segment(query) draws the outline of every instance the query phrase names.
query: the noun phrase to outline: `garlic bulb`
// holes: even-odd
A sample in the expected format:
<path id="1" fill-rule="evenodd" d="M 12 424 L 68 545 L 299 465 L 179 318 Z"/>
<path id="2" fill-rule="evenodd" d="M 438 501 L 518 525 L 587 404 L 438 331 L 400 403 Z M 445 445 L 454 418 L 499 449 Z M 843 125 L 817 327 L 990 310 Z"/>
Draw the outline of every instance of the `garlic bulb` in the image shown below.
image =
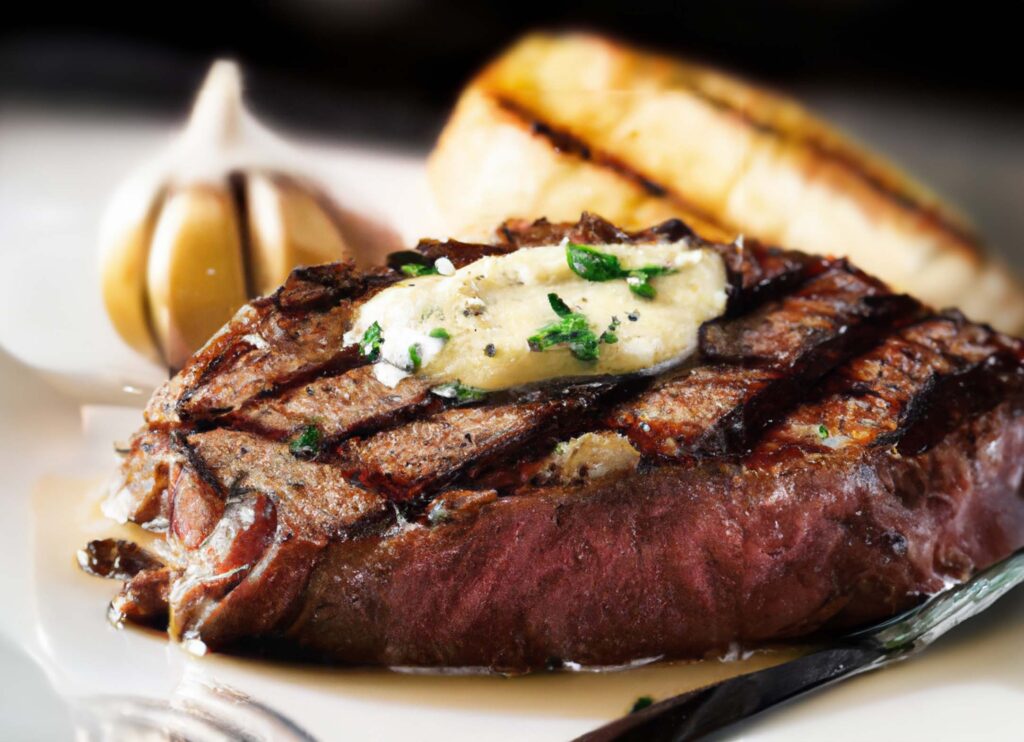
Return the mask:
<path id="1" fill-rule="evenodd" d="M 236 63 L 221 60 L 213 65 L 198 95 L 187 126 L 166 151 L 127 180 L 115 194 L 104 217 L 100 235 L 102 292 L 108 313 L 119 334 L 136 349 L 177 368 L 247 300 L 275 289 L 293 267 L 355 257 L 343 235 L 338 211 L 323 190 L 304 177 L 288 172 L 289 164 L 301 159 L 295 150 L 259 124 L 243 107 L 240 74 Z"/>

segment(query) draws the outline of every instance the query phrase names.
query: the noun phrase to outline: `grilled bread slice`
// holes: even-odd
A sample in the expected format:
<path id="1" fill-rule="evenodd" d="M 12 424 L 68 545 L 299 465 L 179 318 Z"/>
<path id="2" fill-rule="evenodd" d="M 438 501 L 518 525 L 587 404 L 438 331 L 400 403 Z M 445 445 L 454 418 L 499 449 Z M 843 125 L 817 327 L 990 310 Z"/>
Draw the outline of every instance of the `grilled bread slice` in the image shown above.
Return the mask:
<path id="1" fill-rule="evenodd" d="M 496 223 L 510 217 L 574 220 L 587 209 L 631 229 L 671 217 L 682 217 L 710 240 L 734 239 L 739 233 L 805 251 L 849 256 L 868 271 L 938 307 L 957 306 L 968 315 L 1010 332 L 1024 328 L 1024 289 L 1003 264 L 985 253 L 968 222 L 930 191 L 820 121 L 795 102 L 711 69 L 644 52 L 597 36 L 536 34 L 526 37 L 486 68 L 464 91 L 430 159 L 430 177 L 438 205 L 452 236 L 471 239 L 485 238 Z"/>

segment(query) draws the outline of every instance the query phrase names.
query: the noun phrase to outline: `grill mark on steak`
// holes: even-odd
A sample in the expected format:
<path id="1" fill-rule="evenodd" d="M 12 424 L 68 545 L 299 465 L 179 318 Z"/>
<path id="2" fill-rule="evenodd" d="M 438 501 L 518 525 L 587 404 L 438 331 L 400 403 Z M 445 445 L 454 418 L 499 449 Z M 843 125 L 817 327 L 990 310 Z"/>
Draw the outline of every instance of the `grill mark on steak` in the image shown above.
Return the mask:
<path id="1" fill-rule="evenodd" d="M 907 297 L 889 294 L 880 283 L 850 269 L 841 261 L 787 297 L 765 305 L 745 316 L 706 323 L 701 330 L 701 352 L 710 365 L 699 366 L 682 378 L 666 381 L 612 411 L 610 424 L 627 434 L 638 448 L 649 455 L 669 457 L 712 456 L 746 453 L 761 431 L 805 396 L 807 388 L 846 359 L 871 346 L 896 323 L 915 312 L 918 304 Z"/>
<path id="2" fill-rule="evenodd" d="M 218 415 L 236 408 L 258 394 L 270 392 L 284 384 L 293 383 L 325 371 L 339 370 L 354 363 L 352 350 L 342 350 L 342 336 L 351 322 L 352 304 L 347 300 L 394 280 L 378 273 L 356 274 L 350 262 L 296 269 L 274 295 L 255 300 L 241 309 L 210 341 L 191 358 L 182 371 L 156 392 L 146 410 L 146 420 L 152 425 L 167 426 Z"/>
<path id="3" fill-rule="evenodd" d="M 469 467 L 482 465 L 500 456 L 515 459 L 515 451 L 538 445 L 537 439 L 543 434 L 552 435 L 582 423 L 591 399 L 581 393 L 580 397 L 449 409 L 398 428 L 382 432 L 366 439 L 354 439 L 342 445 L 338 452 L 340 465 L 349 476 L 355 477 L 368 486 L 387 492 L 392 499 L 406 501 L 454 480 Z"/>
<path id="4" fill-rule="evenodd" d="M 826 363 L 832 345 L 842 346 L 848 343 L 847 336 L 871 329 L 871 323 L 884 323 L 915 308 L 917 303 L 905 296 L 895 296 L 880 282 L 850 268 L 844 261 L 840 261 L 820 276 L 813 278 L 791 294 L 738 318 L 713 320 L 704 324 L 700 332 L 700 348 L 704 360 L 711 363 L 748 364 L 788 370 L 814 362 Z"/>
<path id="5" fill-rule="evenodd" d="M 323 377 L 290 389 L 275 397 L 254 400 L 237 412 L 230 415 L 230 424 L 279 439 L 294 435 L 306 426 L 313 425 L 319 430 L 325 445 L 356 432 L 383 428 L 431 403 L 430 384 L 417 377 L 407 377 L 392 389 L 376 380 L 372 366 L 361 366 L 337 376 Z"/>
<path id="6" fill-rule="evenodd" d="M 352 304 L 346 302 L 328 311 L 294 318 L 288 315 L 274 314 L 237 341 L 226 355 L 227 361 L 211 368 L 216 374 L 204 374 L 200 381 L 182 394 L 176 406 L 177 413 L 184 420 L 194 420 L 217 415 L 233 410 L 259 395 L 272 393 L 283 385 L 298 383 L 317 374 L 344 369 L 360 362 L 357 348 L 344 346 L 343 335 L 351 325 Z"/>
<path id="7" fill-rule="evenodd" d="M 873 350 L 838 369 L 822 389 L 822 398 L 801 404 L 786 420 L 767 433 L 752 458 L 758 464 L 810 452 L 820 453 L 847 447 L 895 447 L 903 455 L 921 454 L 956 428 L 1024 387 L 1018 343 L 982 327 L 969 325 L 959 316 L 942 316 L 926 319 L 890 337 Z"/>
<path id="8" fill-rule="evenodd" d="M 384 511 L 384 501 L 380 496 L 349 483 L 340 468 L 332 464 L 302 460 L 291 454 L 287 445 L 248 433 L 224 428 L 189 435 L 188 442 L 207 467 L 216 474 L 221 487 L 233 493 L 257 491 L 270 495 L 287 514 L 305 527 L 311 527 L 326 534 L 337 535 L 361 521 Z"/>

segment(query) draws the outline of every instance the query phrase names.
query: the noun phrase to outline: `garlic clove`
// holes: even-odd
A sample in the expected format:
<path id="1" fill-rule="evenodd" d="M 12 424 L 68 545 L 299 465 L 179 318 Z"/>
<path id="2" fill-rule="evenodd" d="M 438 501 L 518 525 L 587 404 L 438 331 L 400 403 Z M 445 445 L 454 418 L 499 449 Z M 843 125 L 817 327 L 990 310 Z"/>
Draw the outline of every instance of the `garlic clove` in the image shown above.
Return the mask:
<path id="1" fill-rule="evenodd" d="M 311 184 L 301 182 L 294 178 L 277 174 L 253 173 L 246 178 L 246 204 L 248 215 L 249 255 L 254 292 L 262 295 L 272 291 L 283 282 L 293 267 L 331 262 L 348 253 L 348 248 L 337 223 L 332 203 Z"/>
<path id="2" fill-rule="evenodd" d="M 173 190 L 162 204 L 149 247 L 146 279 L 153 336 L 165 359 L 172 368 L 180 368 L 192 353 L 232 316 L 235 310 L 247 300 L 244 260 L 240 226 L 235 202 L 227 188 L 210 185 L 194 185 Z"/>
<path id="3" fill-rule="evenodd" d="M 162 153 L 123 184 L 108 207 L 100 237 L 104 301 L 116 330 L 132 347 L 177 368 L 247 300 L 274 290 L 294 267 L 359 257 L 355 243 L 347 241 L 348 225 L 342 226 L 342 213 L 318 185 L 291 172 L 298 162 L 313 166 L 300 150 L 279 138 L 248 113 L 243 103 L 240 71 L 235 62 L 216 61 L 198 93 L 187 125 Z"/>
<path id="4" fill-rule="evenodd" d="M 101 289 L 106 310 L 117 332 L 132 348 L 154 360 L 160 360 L 158 351 L 154 346 L 151 334 L 146 279 L 152 233 L 162 198 L 123 206 L 135 212 L 134 216 L 121 223 L 112 223 L 109 219 L 105 229 L 107 233 L 101 243 L 105 248 L 101 261 Z"/>

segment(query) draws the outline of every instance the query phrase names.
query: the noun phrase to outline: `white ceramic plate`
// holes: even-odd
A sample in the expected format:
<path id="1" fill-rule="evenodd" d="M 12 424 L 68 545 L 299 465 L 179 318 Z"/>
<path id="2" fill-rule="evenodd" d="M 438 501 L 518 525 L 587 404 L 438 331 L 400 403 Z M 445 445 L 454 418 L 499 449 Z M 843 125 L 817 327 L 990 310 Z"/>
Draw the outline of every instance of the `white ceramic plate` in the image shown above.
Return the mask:
<path id="1" fill-rule="evenodd" d="M 283 714 L 317 739 L 568 739 L 625 712 L 639 695 L 664 697 L 713 680 L 780 661 L 786 653 L 757 655 L 743 662 L 656 666 L 612 674 L 544 675 L 512 679 L 423 676 L 279 666 L 219 656 L 192 657 L 153 632 L 114 629 L 105 619 L 105 607 L 117 585 L 79 573 L 73 555 L 89 538 L 124 533 L 100 517 L 95 504 L 115 464 L 111 443 L 137 427 L 143 395 L 121 392 L 122 385 L 145 386 L 160 375 L 131 356 L 116 340 L 102 316 L 95 288 L 93 235 L 102 197 L 134 160 L 157 145 L 165 133 L 161 127 L 137 125 L 115 130 L 106 120 L 64 121 L 28 112 L 0 119 L 0 342 L 9 353 L 0 353 L 0 592 L 0 739 L 61 737 L 77 723 L 85 738 L 118 738 L 133 710 L 144 707 L 154 719 L 198 709 L 234 718 L 266 739 L 298 738 L 296 730 L 224 693 L 228 688 Z M 1018 589 L 985 615 L 954 631 L 920 659 L 851 681 L 738 729 L 730 736 L 747 739 L 1005 739 L 1017 733 L 1024 685 L 1024 591 Z M 381 215 L 409 239 L 432 230 L 419 157 L 321 146 L 322 158 L 340 198 Z"/>

